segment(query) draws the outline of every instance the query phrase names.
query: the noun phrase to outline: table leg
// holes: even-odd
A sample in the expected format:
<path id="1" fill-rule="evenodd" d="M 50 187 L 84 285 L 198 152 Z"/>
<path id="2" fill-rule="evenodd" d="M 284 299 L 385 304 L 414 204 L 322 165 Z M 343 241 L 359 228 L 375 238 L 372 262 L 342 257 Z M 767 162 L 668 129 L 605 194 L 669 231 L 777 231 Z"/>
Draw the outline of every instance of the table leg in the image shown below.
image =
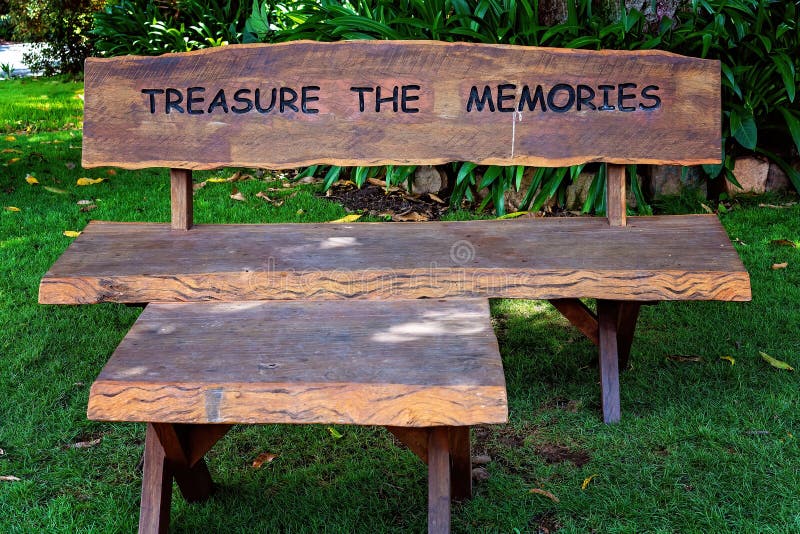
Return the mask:
<path id="1" fill-rule="evenodd" d="M 604 423 L 617 423 L 620 419 L 620 395 L 619 372 L 619 361 L 617 335 L 617 328 L 619 313 L 619 303 L 615 301 L 597 299 L 597 305 L 599 328 L 600 354 L 599 362 L 601 386 L 601 401 Z"/>
<path id="2" fill-rule="evenodd" d="M 451 476 L 449 441 L 449 433 L 447 427 L 435 427 L 430 429 L 428 439 L 428 534 L 446 534 L 450 532 Z"/>
<path id="3" fill-rule="evenodd" d="M 152 424 L 148 424 L 146 432 L 142 489 L 138 534 L 168 533 L 169 528 L 172 487 L 172 473 L 159 439 Z"/>

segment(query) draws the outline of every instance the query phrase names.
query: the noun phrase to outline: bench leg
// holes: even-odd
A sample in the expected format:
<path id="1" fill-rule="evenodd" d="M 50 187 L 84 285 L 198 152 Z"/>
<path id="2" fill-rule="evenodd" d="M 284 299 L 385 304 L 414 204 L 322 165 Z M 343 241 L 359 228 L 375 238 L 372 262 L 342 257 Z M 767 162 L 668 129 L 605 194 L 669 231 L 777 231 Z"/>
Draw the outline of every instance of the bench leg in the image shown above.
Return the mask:
<path id="1" fill-rule="evenodd" d="M 598 299 L 597 304 L 599 328 L 600 354 L 599 363 L 601 387 L 601 403 L 604 423 L 617 423 L 620 419 L 620 398 L 619 369 L 617 329 L 619 313 L 619 302 Z"/>
<path id="2" fill-rule="evenodd" d="M 435 427 L 430 429 L 428 436 L 428 534 L 450 533 L 451 478 L 449 433 L 447 427 Z"/>
<path id="3" fill-rule="evenodd" d="M 619 305 L 617 337 L 618 350 L 619 354 L 619 368 L 623 370 L 627 369 L 629 365 L 630 352 L 639 313 L 642 303 L 638 302 L 620 302 Z"/>
<path id="4" fill-rule="evenodd" d="M 146 432 L 142 489 L 138 534 L 168 533 L 169 522 L 172 488 L 172 474 L 163 449 L 153 426 L 148 423 Z"/>
<path id="5" fill-rule="evenodd" d="M 448 427 L 449 431 L 449 438 L 451 475 L 451 495 L 453 500 L 465 500 L 471 498 L 472 494 L 472 472 L 470 438 L 470 427 L 466 426 L 461 426 L 457 427 Z"/>

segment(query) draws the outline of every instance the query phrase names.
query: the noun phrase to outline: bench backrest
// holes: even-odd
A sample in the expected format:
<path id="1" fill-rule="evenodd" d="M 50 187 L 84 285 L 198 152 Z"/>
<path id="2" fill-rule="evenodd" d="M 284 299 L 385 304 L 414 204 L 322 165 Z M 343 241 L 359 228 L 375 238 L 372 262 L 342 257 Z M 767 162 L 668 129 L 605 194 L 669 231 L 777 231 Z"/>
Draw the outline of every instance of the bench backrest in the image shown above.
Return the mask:
<path id="1" fill-rule="evenodd" d="M 685 165 L 720 162 L 720 69 L 718 61 L 689 58 L 661 51 L 591 51 L 425 41 L 357 41 L 330 43 L 301 41 L 283 44 L 231 46 L 157 57 L 90 58 L 85 65 L 84 167 L 111 166 L 126 168 L 165 167 L 188 170 L 235 166 L 288 168 L 318 163 L 342 165 L 433 164 L 457 161 L 502 165 L 564 166 L 597 161 L 615 164 L 646 163 Z M 189 173 L 173 172 L 173 200 L 191 198 L 184 186 Z M 610 173 L 609 209 L 614 211 L 612 196 L 619 201 L 619 168 Z"/>

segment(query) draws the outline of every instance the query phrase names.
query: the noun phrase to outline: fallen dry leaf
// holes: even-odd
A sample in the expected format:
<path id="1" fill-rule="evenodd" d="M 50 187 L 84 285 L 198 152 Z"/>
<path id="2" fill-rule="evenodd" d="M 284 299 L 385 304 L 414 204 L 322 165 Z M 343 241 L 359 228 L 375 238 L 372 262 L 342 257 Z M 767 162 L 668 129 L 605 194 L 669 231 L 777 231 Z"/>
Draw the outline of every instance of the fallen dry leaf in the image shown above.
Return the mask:
<path id="1" fill-rule="evenodd" d="M 761 203 L 757 205 L 760 207 L 777 209 L 781 209 L 788 208 L 794 206 L 797 202 L 789 202 L 789 203 L 778 205 Z"/>
<path id="2" fill-rule="evenodd" d="M 77 201 L 77 205 L 81 205 L 79 206 L 85 205 L 89 205 L 93 204 L 93 201 L 91 200 L 84 199 L 82 200 Z"/>
<path id="3" fill-rule="evenodd" d="M 438 196 L 432 193 L 428 193 L 428 197 L 435 202 L 436 202 L 440 204 L 445 204 L 445 202 Z"/>
<path id="4" fill-rule="evenodd" d="M 428 221 L 429 217 L 423 214 L 418 213 L 413 211 L 402 214 L 391 214 L 392 220 L 399 222 L 417 222 Z"/>
<path id="5" fill-rule="evenodd" d="M 271 453 L 260 453 L 255 459 L 252 464 L 252 468 L 259 468 L 265 463 L 269 463 L 273 461 L 278 456 Z"/>
<path id="6" fill-rule="evenodd" d="M 788 262 L 783 262 L 781 263 L 777 263 L 772 265 L 771 268 L 773 270 L 777 270 L 784 269 L 788 267 Z"/>
<path id="7" fill-rule="evenodd" d="M 593 474 L 586 478 L 585 478 L 581 486 L 581 491 L 586 490 L 593 478 L 597 477 L 599 475 L 597 474 Z"/>
<path id="8" fill-rule="evenodd" d="M 201 182 L 200 182 L 193 184 L 193 192 L 197 192 L 200 188 L 201 189 L 207 185 L 207 182 L 205 181 Z"/>
<path id="9" fill-rule="evenodd" d="M 110 176 L 114 176 L 118 173 L 113 169 L 108 169 L 106 172 L 107 175 Z"/>
<path id="10" fill-rule="evenodd" d="M 299 209 L 296 211 L 296 215 L 301 215 L 305 214 L 305 210 L 301 209 Z"/>
<path id="11" fill-rule="evenodd" d="M 518 212 L 514 212 L 510 213 L 497 217 L 497 219 L 510 219 L 520 217 L 520 216 L 528 214 L 528 212 L 526 211 L 516 211 Z"/>
<path id="12" fill-rule="evenodd" d="M 377 186 L 382 187 L 387 187 L 388 183 L 384 181 L 379 179 L 373 178 L 367 178 L 367 183 Z"/>
<path id="13" fill-rule="evenodd" d="M 17 149 L 16 149 L 6 148 L 8 149 L 3 149 L 0 153 L 13 153 L 22 154 L 22 151 Z"/>
<path id="14" fill-rule="evenodd" d="M 265 192 L 261 191 L 255 195 L 255 196 L 277 207 L 278 207 L 284 204 L 284 201 L 280 201 L 270 198 Z"/>
<path id="15" fill-rule="evenodd" d="M 787 363 L 777 359 L 763 352 L 759 351 L 759 355 L 768 363 L 772 366 L 778 369 L 789 371 L 794 371 L 794 368 Z"/>
<path id="16" fill-rule="evenodd" d="M 771 244 L 777 246 L 786 246 L 790 247 L 797 248 L 797 244 L 795 242 L 785 239 L 779 239 L 777 240 L 773 240 L 772 239 Z"/>
<path id="17" fill-rule="evenodd" d="M 15 157 L 10 159 L 9 158 L 8 164 L 14 164 L 20 161 L 20 159 L 19 157 Z"/>
<path id="18" fill-rule="evenodd" d="M 556 503 L 560 502 L 559 498 L 550 492 L 543 489 L 537 488 L 529 489 L 529 493 L 532 493 L 544 496 Z"/>
<path id="19" fill-rule="evenodd" d="M 231 193 L 230 198 L 234 200 L 239 201 L 245 202 L 247 200 L 246 199 L 242 193 L 235 187 L 233 187 Z"/>
<path id="20" fill-rule="evenodd" d="M 106 179 L 102 178 L 100 178 L 94 179 L 85 177 L 81 177 L 76 181 L 76 185 L 81 186 L 87 186 L 97 184 L 102 182 Z"/>
<path id="21" fill-rule="evenodd" d="M 8 206 L 4 208 L 8 211 L 14 212 L 18 212 L 21 211 L 20 208 L 13 206 Z"/>
<path id="22" fill-rule="evenodd" d="M 228 180 L 224 178 L 210 178 L 205 181 L 205 182 L 210 183 L 226 183 Z"/>
<path id="23" fill-rule="evenodd" d="M 0 481 L 20 481 L 21 479 L 15 476 L 11 475 L 0 475 Z"/>
<path id="24" fill-rule="evenodd" d="M 92 440 L 84 441 L 80 441 L 69 445 L 68 447 L 77 449 L 84 448 L 89 448 L 97 445 L 101 442 L 102 438 L 97 438 Z"/>
<path id="25" fill-rule="evenodd" d="M 65 167 L 70 170 L 74 169 L 76 166 L 76 164 L 72 162 L 67 162 L 66 164 L 65 162 Z"/>
<path id="26" fill-rule="evenodd" d="M 43 189 L 50 192 L 57 194 L 68 194 L 68 192 L 62 189 L 50 186 L 43 186 Z"/>
<path id="27" fill-rule="evenodd" d="M 714 213 L 714 212 L 710 207 L 703 203 L 701 203 L 701 207 L 708 213 Z"/>
<path id="28" fill-rule="evenodd" d="M 332 223 L 347 223 L 354 222 L 358 220 L 362 217 L 363 214 L 349 214 L 341 218 L 331 221 L 328 222 Z"/>
<path id="29" fill-rule="evenodd" d="M 11 142 L 16 141 L 16 137 L 12 136 L 13 135 L 9 135 L 4 137 L 4 141 Z"/>
<path id="30" fill-rule="evenodd" d="M 667 358 L 674 361 L 681 362 L 703 362 L 702 357 L 698 356 L 692 356 L 672 355 L 668 355 Z"/>
<path id="31" fill-rule="evenodd" d="M 27 183 L 32 185 L 39 184 L 39 180 L 30 174 L 27 174 L 25 178 L 25 179 Z"/>
<path id="32" fill-rule="evenodd" d="M 721 355 L 720 360 L 724 360 L 729 362 L 731 366 L 734 366 L 735 364 L 735 360 L 733 357 L 729 356 L 722 356 Z"/>
<path id="33" fill-rule="evenodd" d="M 73 238 L 78 237 L 81 233 L 80 231 L 76 231 L 68 230 L 63 232 L 63 235 L 67 237 Z"/>
<path id="34" fill-rule="evenodd" d="M 92 211 L 97 208 L 97 205 L 91 204 L 90 205 L 82 206 L 80 209 L 81 212 L 88 212 Z"/>

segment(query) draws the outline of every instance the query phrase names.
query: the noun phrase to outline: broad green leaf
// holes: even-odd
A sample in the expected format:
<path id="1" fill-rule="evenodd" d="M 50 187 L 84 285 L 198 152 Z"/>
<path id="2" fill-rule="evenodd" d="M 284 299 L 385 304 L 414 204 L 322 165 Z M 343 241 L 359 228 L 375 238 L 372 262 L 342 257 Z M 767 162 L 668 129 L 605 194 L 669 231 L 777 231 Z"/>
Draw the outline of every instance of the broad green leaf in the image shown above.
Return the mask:
<path id="1" fill-rule="evenodd" d="M 786 91 L 789 98 L 790 102 L 794 102 L 796 89 L 795 76 L 795 70 L 793 62 L 789 57 L 782 53 L 779 53 L 773 56 L 773 61 L 779 72 L 783 80 Z"/>
<path id="2" fill-rule="evenodd" d="M 734 109 L 730 115 L 730 122 L 731 132 L 734 137 L 742 146 L 751 150 L 755 149 L 757 142 L 757 127 L 752 113 L 745 110 L 739 112 Z"/>

